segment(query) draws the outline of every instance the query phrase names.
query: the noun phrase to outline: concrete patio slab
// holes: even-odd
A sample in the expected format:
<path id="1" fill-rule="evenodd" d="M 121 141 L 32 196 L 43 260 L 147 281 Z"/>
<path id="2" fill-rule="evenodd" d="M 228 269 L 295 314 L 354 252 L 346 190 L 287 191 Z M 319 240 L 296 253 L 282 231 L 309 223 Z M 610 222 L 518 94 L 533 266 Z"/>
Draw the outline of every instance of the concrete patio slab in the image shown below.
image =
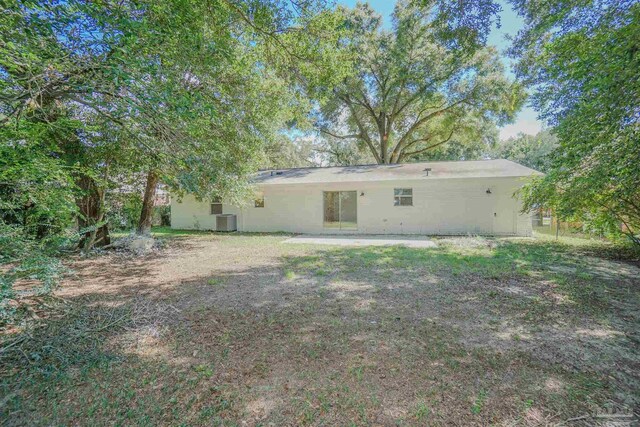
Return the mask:
<path id="1" fill-rule="evenodd" d="M 434 241 L 422 236 L 353 236 L 337 235 L 325 235 L 321 236 L 315 235 L 300 235 L 285 240 L 283 243 L 322 245 L 347 246 L 390 246 L 399 245 L 412 248 L 434 248 L 438 247 Z"/>

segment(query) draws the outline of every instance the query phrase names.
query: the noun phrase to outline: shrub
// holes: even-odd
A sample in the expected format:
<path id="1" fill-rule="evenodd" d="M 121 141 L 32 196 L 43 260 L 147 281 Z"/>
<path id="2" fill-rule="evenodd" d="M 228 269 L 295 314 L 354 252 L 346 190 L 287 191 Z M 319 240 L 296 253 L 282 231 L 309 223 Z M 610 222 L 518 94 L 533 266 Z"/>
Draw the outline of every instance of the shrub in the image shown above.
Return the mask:
<path id="1" fill-rule="evenodd" d="M 41 239 L 37 240 L 25 232 L 24 228 L 0 222 L 0 327 L 15 322 L 25 307 L 23 303 L 26 299 L 47 295 L 57 286 L 65 270 L 58 257 L 60 250 L 64 247 L 66 240 L 62 238 Z M 31 285 L 28 289 L 20 291 L 14 289 L 16 282 L 26 279 Z"/>

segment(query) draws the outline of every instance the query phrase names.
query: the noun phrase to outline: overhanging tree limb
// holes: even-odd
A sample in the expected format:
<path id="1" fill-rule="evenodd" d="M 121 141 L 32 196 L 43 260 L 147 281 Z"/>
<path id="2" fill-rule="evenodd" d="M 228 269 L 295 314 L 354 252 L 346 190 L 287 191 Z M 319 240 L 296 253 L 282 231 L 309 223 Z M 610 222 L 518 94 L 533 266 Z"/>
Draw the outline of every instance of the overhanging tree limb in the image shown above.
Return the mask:
<path id="1" fill-rule="evenodd" d="M 348 139 L 359 138 L 363 135 L 359 134 L 339 135 L 329 131 L 321 127 L 320 132 L 339 139 Z"/>
<path id="2" fill-rule="evenodd" d="M 405 152 L 401 153 L 401 156 L 405 157 L 408 156 L 416 155 L 429 150 L 437 147 L 446 143 L 451 140 L 452 137 L 455 131 L 455 129 L 453 129 L 445 139 L 437 143 L 428 146 L 416 151 L 410 152 L 405 153 Z"/>

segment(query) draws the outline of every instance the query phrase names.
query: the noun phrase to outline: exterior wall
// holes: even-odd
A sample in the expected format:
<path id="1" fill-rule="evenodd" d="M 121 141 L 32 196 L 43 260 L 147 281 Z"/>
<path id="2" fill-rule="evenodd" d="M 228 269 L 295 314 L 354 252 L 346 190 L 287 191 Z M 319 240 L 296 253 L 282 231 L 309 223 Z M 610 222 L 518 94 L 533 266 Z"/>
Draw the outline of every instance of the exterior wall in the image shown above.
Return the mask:
<path id="1" fill-rule="evenodd" d="M 216 216 L 210 214 L 210 203 L 197 201 L 193 195 L 185 195 L 181 201 L 176 197 L 171 197 L 171 227 L 175 229 L 187 229 L 216 230 Z M 223 204 L 223 213 L 230 213 L 240 216 L 240 209 L 236 207 L 227 204 Z"/>
<path id="2" fill-rule="evenodd" d="M 267 185 L 260 188 L 264 195 L 265 206 L 261 208 L 246 206 L 240 209 L 225 205 L 222 212 L 238 214 L 238 230 L 243 231 L 272 232 L 277 231 L 317 234 L 442 234 L 531 235 L 531 216 L 519 214 L 520 202 L 511 196 L 522 184 L 521 178 L 485 178 L 481 179 L 446 179 L 394 181 L 292 185 Z M 323 191 L 357 191 L 357 230 L 325 229 L 323 225 Z M 215 229 L 215 216 L 209 214 L 209 203 L 197 203 L 192 197 L 186 197 L 181 204 L 172 204 L 172 228 Z M 413 206 L 394 206 L 394 188 L 413 188 Z M 486 193 L 487 188 L 491 190 L 491 194 Z"/>

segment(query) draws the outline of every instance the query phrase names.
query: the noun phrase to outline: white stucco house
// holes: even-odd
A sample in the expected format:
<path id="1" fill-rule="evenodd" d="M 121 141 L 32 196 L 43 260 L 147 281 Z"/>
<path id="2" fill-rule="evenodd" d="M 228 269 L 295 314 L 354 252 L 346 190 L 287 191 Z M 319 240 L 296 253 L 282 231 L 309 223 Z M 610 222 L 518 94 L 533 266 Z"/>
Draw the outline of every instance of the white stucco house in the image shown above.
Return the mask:
<path id="1" fill-rule="evenodd" d="M 527 236 L 531 234 L 531 216 L 520 212 L 522 203 L 513 195 L 529 178 L 541 173 L 508 160 L 492 160 L 409 163 L 393 165 L 370 165 L 339 167 L 300 168 L 260 171 L 254 178 L 256 197 L 244 206 L 233 206 L 220 202 L 199 202 L 191 195 L 179 200 L 171 200 L 171 228 L 216 230 L 216 219 L 219 214 L 232 214 L 236 216 L 237 230 L 248 232 L 275 232 L 279 231 L 314 234 L 412 234 L 443 235 L 466 234 Z"/>

